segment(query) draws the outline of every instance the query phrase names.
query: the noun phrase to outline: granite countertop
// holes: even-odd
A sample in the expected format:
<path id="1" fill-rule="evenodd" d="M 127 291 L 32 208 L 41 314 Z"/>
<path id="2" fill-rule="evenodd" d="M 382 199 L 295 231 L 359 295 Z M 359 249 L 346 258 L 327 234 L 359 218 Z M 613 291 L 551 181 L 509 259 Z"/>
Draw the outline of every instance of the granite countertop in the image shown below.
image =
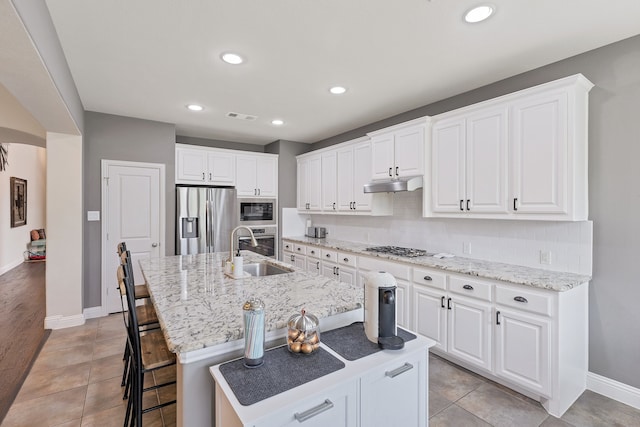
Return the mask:
<path id="1" fill-rule="evenodd" d="M 395 261 L 422 267 L 441 269 L 446 271 L 502 281 L 514 284 L 523 285 L 561 292 L 569 290 L 591 280 L 590 276 L 571 273 L 559 272 L 496 262 L 479 260 L 461 257 L 445 258 L 440 259 L 429 256 L 410 258 L 366 251 L 365 249 L 375 245 L 332 239 L 321 239 L 296 236 L 294 237 L 283 237 L 283 239 L 324 248 L 350 252 L 361 255 Z"/>
<path id="2" fill-rule="evenodd" d="M 170 350 L 176 353 L 182 353 L 209 347 L 243 338 L 242 305 L 251 297 L 260 298 L 265 304 L 265 332 L 285 328 L 289 317 L 304 308 L 320 319 L 361 308 L 364 300 L 363 289 L 355 285 L 350 285 L 320 276 L 312 275 L 290 265 L 243 250 L 244 264 L 264 260 L 294 270 L 289 274 L 233 279 L 225 276 L 221 263 L 228 258 L 228 252 L 143 259 L 139 261 Z"/>

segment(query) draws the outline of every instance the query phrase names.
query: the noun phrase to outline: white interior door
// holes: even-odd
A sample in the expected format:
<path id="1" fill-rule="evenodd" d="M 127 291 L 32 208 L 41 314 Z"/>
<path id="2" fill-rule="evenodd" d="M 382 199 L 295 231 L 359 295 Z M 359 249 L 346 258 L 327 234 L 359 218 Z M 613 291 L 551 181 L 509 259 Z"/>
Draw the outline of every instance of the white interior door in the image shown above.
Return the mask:
<path id="1" fill-rule="evenodd" d="M 124 241 L 132 256 L 135 284 L 145 283 L 138 264 L 139 259 L 160 256 L 164 243 L 164 214 L 165 210 L 164 189 L 164 165 L 103 160 L 102 169 L 103 175 L 102 198 L 103 243 L 102 258 L 102 310 L 111 313 L 121 311 L 122 307 L 117 286 L 116 272 L 119 261 L 117 253 L 117 243 Z"/>

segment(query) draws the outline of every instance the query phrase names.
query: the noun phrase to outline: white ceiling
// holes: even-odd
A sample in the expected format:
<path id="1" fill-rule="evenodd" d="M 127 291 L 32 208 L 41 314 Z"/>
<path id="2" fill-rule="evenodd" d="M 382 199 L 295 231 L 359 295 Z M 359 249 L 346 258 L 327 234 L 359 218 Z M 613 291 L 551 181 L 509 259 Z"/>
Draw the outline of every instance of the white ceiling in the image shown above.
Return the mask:
<path id="1" fill-rule="evenodd" d="M 640 0 L 491 0 L 498 12 L 485 23 L 470 25 L 462 21 L 464 11 L 482 0 L 133 0 L 46 0 L 82 101 L 86 110 L 173 123 L 179 135 L 264 144 L 280 139 L 310 143 L 578 54 L 640 33 Z M 248 59 L 243 65 L 230 66 L 219 59 L 221 52 L 234 51 Z M 253 122 L 224 117 L 230 111 L 258 116 Z M 348 87 L 348 93 L 338 96 L 328 94 L 328 87 L 338 84 Z M 199 103 L 206 109 L 198 113 L 187 111 L 186 104 Z M 286 122 L 281 128 L 269 124 L 276 117 Z"/>

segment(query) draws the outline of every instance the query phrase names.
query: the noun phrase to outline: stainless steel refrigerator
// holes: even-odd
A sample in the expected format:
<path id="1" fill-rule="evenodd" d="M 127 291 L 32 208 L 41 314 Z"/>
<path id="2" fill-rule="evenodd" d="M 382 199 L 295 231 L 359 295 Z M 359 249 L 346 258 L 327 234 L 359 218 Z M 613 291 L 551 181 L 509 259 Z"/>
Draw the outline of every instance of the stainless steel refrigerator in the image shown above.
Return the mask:
<path id="1" fill-rule="evenodd" d="M 177 186 L 176 191 L 176 254 L 180 255 L 213 252 L 229 251 L 230 233 L 238 224 L 236 193 L 235 188 L 191 187 Z"/>

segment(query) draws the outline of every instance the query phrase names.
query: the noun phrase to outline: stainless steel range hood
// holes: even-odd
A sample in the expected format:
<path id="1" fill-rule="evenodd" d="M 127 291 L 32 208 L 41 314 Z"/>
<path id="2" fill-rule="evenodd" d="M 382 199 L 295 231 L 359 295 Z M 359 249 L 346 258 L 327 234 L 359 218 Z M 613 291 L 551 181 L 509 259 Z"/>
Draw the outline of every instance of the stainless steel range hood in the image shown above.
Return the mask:
<path id="1" fill-rule="evenodd" d="M 395 179 L 389 180 L 373 181 L 364 185 L 364 193 L 385 193 L 394 192 L 413 191 L 423 187 L 423 176 L 416 176 L 414 177 L 402 177 Z"/>

